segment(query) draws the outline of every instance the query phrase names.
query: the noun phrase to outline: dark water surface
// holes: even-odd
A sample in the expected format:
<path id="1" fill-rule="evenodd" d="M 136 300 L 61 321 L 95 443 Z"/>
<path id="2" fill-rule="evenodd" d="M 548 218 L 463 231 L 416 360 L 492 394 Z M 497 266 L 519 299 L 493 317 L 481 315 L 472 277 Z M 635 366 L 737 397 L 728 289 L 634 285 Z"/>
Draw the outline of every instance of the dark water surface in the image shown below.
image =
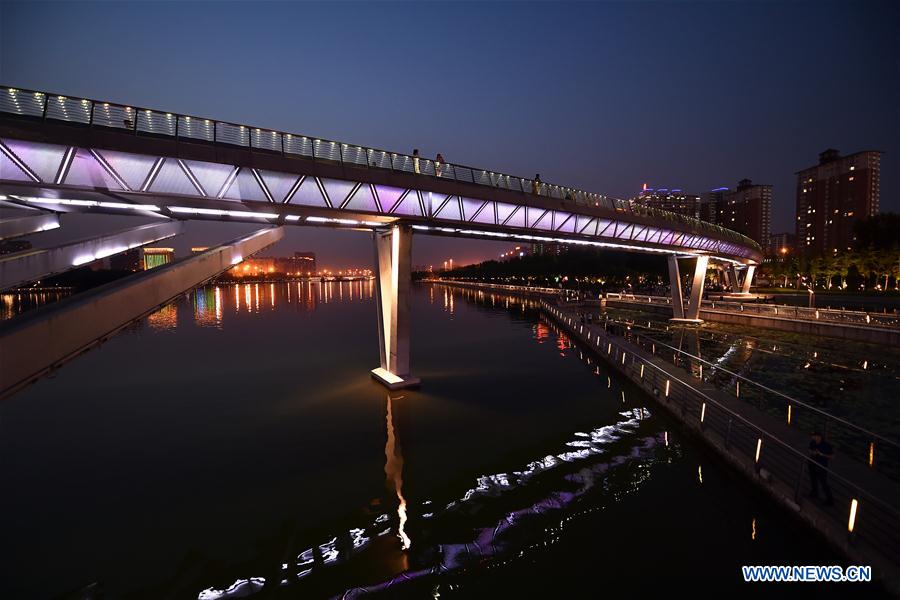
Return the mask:
<path id="1" fill-rule="evenodd" d="M 741 564 L 844 564 L 843 560 L 680 431 L 633 386 L 597 365 L 548 325 L 529 302 L 439 287 L 413 288 L 413 372 L 424 380 L 420 390 L 388 393 L 368 376 L 378 359 L 372 282 L 320 284 L 298 283 L 206 287 L 172 304 L 0 405 L 0 530 L 3 536 L 0 598 L 51 598 L 95 584 L 107 598 L 233 598 L 256 592 L 259 598 L 395 597 L 551 597 L 555 594 L 595 597 L 617 590 L 641 597 L 649 593 L 706 590 L 722 595 L 752 591 L 797 596 L 798 588 L 743 585 Z M 799 592 L 837 597 L 862 588 L 836 584 L 819 589 L 806 583 Z"/>

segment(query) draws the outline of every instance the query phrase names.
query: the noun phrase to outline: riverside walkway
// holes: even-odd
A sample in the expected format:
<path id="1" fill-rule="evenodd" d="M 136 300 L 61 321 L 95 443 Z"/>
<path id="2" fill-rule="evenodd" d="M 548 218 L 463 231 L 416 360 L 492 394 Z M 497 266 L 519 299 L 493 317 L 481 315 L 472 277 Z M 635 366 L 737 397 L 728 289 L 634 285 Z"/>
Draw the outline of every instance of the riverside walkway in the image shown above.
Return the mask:
<path id="1" fill-rule="evenodd" d="M 897 443 L 770 389 L 738 376 L 734 389 L 723 389 L 703 378 L 718 367 L 634 332 L 625 324 L 600 319 L 600 302 L 567 300 L 561 290 L 462 282 L 440 282 L 462 287 L 541 296 L 541 310 L 551 324 L 633 381 L 694 434 L 710 446 L 772 498 L 826 538 L 856 564 L 873 565 L 875 578 L 900 595 L 900 484 L 878 466 L 895 466 Z M 835 502 L 831 506 L 806 498 L 809 487 L 809 459 L 807 450 L 811 428 L 829 427 L 829 436 L 836 437 L 837 456 L 827 471 Z M 581 317 L 590 312 L 592 323 L 582 322 Z"/>
<path id="2" fill-rule="evenodd" d="M 700 316 L 703 320 L 744 325 L 853 340 L 900 345 L 900 315 L 896 312 L 879 312 L 821 308 L 810 308 L 751 302 L 709 300 L 700 302 Z M 609 293 L 605 298 L 608 305 L 623 308 L 671 314 L 672 310 L 670 297 Z"/>

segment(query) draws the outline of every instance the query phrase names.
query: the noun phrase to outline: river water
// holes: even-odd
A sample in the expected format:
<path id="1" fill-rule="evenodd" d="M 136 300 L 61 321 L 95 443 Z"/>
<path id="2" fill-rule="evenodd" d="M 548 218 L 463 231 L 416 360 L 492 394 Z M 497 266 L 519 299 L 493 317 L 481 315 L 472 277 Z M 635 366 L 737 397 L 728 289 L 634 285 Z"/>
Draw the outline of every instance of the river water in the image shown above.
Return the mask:
<path id="1" fill-rule="evenodd" d="M 117 598 L 548 597 L 621 591 L 637 596 L 703 589 L 720 595 L 752 591 L 798 596 L 792 586 L 748 588 L 739 574 L 742 564 L 844 564 L 829 547 L 764 498 L 702 446 L 686 436 L 636 388 L 584 354 L 541 318 L 533 302 L 424 284 L 412 288 L 413 372 L 424 381 L 420 389 L 388 393 L 368 376 L 378 359 L 372 282 L 225 285 L 205 287 L 177 300 L 0 405 L 0 522 L 3 532 L 0 597 L 18 598 L 91 597 Z M 847 587 L 805 585 L 802 592 L 835 597 L 847 593 Z"/>

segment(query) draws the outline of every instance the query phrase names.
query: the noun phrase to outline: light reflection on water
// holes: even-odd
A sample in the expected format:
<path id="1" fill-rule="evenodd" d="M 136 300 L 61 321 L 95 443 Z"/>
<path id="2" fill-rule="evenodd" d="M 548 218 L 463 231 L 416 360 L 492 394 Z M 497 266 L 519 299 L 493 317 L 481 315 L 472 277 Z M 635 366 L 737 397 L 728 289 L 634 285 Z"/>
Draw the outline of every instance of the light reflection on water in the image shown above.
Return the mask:
<path id="1" fill-rule="evenodd" d="M 49 304 L 60 300 L 70 295 L 72 291 L 68 289 L 60 290 L 24 291 L 11 291 L 0 294 L 0 320 L 5 320 L 10 319 L 23 312 Z"/>
<path id="2" fill-rule="evenodd" d="M 327 597 L 409 588 L 412 597 L 458 578 L 519 562 L 541 566 L 588 515 L 600 515 L 613 504 L 631 505 L 647 486 L 656 485 L 667 506 L 694 503 L 739 522 L 735 527 L 689 528 L 661 517 L 663 506 L 644 507 L 631 518 L 602 523 L 577 555 L 634 535 L 633 522 L 689 544 L 729 547 L 733 538 L 747 539 L 746 493 L 727 499 L 695 495 L 698 457 L 659 415 L 651 414 L 642 395 L 537 316 L 535 301 L 413 286 L 414 358 L 424 388 L 390 397 L 367 376 L 378 356 L 371 282 L 212 285 L 183 298 L 142 326 L 150 335 L 123 334 L 3 406 L 0 476 L 21 493 L 0 498 L 0 510 L 24 517 L 7 535 L 17 541 L 16 584 L 42 590 L 21 596 L 47 597 L 97 578 L 112 597 L 239 597 L 266 588 L 267 597 Z M 734 481 L 728 471 L 704 461 L 704 495 Z M 173 366 L 148 373 L 128 369 L 149 347 Z M 39 559 L 49 546 L 69 557 L 55 566 Z M 602 559 L 616 569 L 636 559 L 612 554 Z M 753 518 L 778 521 L 771 511 L 754 507 Z M 59 517 L 51 507 L 64 503 L 70 516 Z M 189 565 L 186 580 L 175 578 L 183 563 Z M 146 526 L 134 513 L 151 515 Z M 803 537 L 783 545 L 803 545 Z"/>
<path id="3" fill-rule="evenodd" d="M 385 448 L 386 461 L 385 470 L 389 483 L 397 497 L 399 503 L 397 511 L 398 515 L 398 536 L 401 540 L 401 550 L 408 550 L 411 546 L 411 541 L 405 530 L 407 519 L 407 510 L 406 501 L 402 493 L 402 484 L 403 458 L 401 450 L 396 440 L 392 415 L 392 403 L 396 400 L 401 400 L 403 396 L 393 398 L 388 392 L 386 404 L 386 418 L 387 440 Z"/>

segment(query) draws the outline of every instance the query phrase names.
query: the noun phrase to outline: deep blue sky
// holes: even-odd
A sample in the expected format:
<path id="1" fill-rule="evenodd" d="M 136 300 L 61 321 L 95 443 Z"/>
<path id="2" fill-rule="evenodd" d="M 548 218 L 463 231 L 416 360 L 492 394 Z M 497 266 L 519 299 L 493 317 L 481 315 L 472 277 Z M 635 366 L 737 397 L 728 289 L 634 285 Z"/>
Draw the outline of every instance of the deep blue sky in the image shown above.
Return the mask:
<path id="1" fill-rule="evenodd" d="M 427 156 L 441 151 L 447 160 L 530 176 L 619 196 L 631 196 L 643 182 L 698 192 L 735 183 L 743 177 L 774 185 L 774 231 L 793 230 L 795 171 L 815 163 L 819 151 L 832 146 L 846 153 L 864 149 L 882 149 L 882 210 L 900 211 L 900 2 L 671 2 L 625 3 L 327 3 L 41 2 L 0 4 L 0 80 L 5 84 L 152 107 L 408 152 L 416 146 Z M 331 267 L 370 261 L 372 252 L 367 236 L 301 228 L 278 251 L 314 249 Z M 503 250 L 493 243 L 416 237 L 414 263 L 428 264 L 453 256 L 460 263 Z M 210 243 L 227 236 L 211 225 L 195 226 L 185 243 Z"/>

